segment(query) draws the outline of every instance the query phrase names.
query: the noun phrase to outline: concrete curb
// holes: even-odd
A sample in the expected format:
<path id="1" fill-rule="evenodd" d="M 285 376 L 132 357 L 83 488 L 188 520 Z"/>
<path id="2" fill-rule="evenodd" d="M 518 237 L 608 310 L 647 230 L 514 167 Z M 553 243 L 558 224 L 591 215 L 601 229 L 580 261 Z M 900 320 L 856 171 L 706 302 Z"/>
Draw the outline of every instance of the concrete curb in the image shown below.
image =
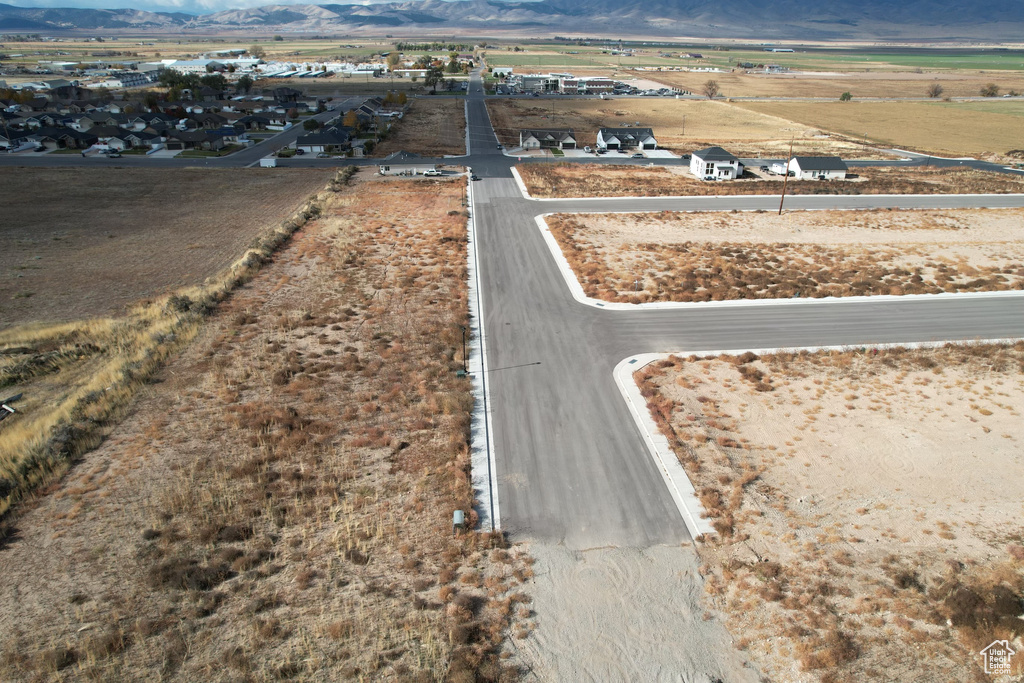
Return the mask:
<path id="1" fill-rule="evenodd" d="M 518 186 L 520 191 L 525 199 L 533 200 L 528 191 L 516 167 L 512 165 L 511 170 L 512 174 L 515 181 Z"/>
<path id="2" fill-rule="evenodd" d="M 649 454 L 661 474 L 670 493 L 690 534 L 695 540 L 704 535 L 714 534 L 715 530 L 708 519 L 692 484 L 665 436 L 661 434 L 633 377 L 633 373 L 651 363 L 668 357 L 668 354 L 642 354 L 622 360 L 615 368 L 614 377 L 621 393 L 647 446 Z"/>
<path id="3" fill-rule="evenodd" d="M 617 302 L 607 302 L 586 296 L 581 284 L 547 225 L 546 217 L 553 214 L 542 214 L 534 218 L 573 298 L 579 303 L 604 310 L 636 311 L 647 310 L 696 310 L 714 308 L 752 307 L 790 305 L 833 305 L 893 301 L 936 300 L 959 298 L 981 298 L 1024 297 L 1024 290 L 988 292 L 859 296 L 843 297 L 769 299 L 745 299 L 699 302 L 656 302 L 636 304 Z"/>
<path id="4" fill-rule="evenodd" d="M 471 480 L 474 496 L 478 503 L 475 507 L 481 530 L 500 530 L 500 518 L 490 396 L 487 375 L 486 341 L 483 326 L 484 317 L 480 278 L 478 244 L 475 221 L 474 187 L 466 176 L 469 216 L 467 221 L 468 297 L 470 331 L 468 369 L 471 378 L 474 403 L 471 425 Z"/>

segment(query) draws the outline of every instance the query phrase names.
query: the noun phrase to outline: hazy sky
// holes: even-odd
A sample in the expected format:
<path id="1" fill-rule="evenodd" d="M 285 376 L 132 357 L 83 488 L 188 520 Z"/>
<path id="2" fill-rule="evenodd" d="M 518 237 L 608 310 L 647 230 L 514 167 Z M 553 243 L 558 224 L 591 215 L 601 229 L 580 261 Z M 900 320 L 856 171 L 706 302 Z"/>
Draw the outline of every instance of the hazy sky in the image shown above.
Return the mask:
<path id="1" fill-rule="evenodd" d="M 194 13 L 208 13 L 231 9 L 236 9 L 272 5 L 307 4 L 373 4 L 377 2 L 390 0 L 281 0 L 280 0 L 0 0 L 6 4 L 22 7 L 41 8 L 66 7 L 105 9 L 128 8 L 152 11 L 172 11 Z"/>

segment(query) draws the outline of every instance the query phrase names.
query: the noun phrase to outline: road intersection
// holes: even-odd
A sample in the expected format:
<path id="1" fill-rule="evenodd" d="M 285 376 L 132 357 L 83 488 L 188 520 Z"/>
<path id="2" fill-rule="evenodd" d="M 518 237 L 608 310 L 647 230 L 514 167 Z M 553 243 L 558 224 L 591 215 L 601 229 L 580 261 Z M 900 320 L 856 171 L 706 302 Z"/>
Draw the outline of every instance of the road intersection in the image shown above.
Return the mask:
<path id="1" fill-rule="evenodd" d="M 472 168 L 483 180 L 474 184 L 473 211 L 479 248 L 487 364 L 501 527 L 515 539 L 540 541 L 580 549 L 603 546 L 641 547 L 682 542 L 690 536 L 613 381 L 612 371 L 619 361 L 634 354 L 712 349 L 786 348 L 1024 337 L 1024 295 L 860 300 L 784 304 L 692 307 L 686 310 L 600 310 L 574 301 L 534 219 L 551 212 L 622 212 L 676 210 L 777 209 L 778 197 L 710 197 L 630 199 L 531 200 L 524 197 L 502 158 L 481 97 L 470 96 L 467 106 Z M 897 207 L 901 208 L 1022 207 L 1024 195 L 992 196 L 792 196 L 786 203 L 792 209 Z"/>

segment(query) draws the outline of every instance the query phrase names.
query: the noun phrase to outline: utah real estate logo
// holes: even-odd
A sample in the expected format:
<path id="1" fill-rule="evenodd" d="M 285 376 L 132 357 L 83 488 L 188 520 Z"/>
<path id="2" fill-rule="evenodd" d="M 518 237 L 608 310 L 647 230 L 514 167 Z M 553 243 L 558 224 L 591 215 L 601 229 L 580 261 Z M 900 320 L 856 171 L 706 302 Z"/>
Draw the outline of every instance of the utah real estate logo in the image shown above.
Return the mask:
<path id="1" fill-rule="evenodd" d="M 1010 648 L 1008 640 L 996 640 L 981 651 L 980 653 L 984 660 L 984 670 L 986 674 L 993 675 L 1009 675 L 1011 672 L 1011 660 L 1015 652 Z"/>

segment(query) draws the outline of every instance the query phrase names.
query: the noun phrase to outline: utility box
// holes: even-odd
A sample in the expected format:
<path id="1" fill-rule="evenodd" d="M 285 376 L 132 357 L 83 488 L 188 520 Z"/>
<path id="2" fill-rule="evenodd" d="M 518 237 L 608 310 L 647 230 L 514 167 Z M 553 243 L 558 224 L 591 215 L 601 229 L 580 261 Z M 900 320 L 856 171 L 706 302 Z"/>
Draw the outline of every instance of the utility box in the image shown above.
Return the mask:
<path id="1" fill-rule="evenodd" d="M 457 534 L 458 531 L 465 529 L 465 513 L 461 510 L 455 510 L 453 513 L 453 535 Z"/>

